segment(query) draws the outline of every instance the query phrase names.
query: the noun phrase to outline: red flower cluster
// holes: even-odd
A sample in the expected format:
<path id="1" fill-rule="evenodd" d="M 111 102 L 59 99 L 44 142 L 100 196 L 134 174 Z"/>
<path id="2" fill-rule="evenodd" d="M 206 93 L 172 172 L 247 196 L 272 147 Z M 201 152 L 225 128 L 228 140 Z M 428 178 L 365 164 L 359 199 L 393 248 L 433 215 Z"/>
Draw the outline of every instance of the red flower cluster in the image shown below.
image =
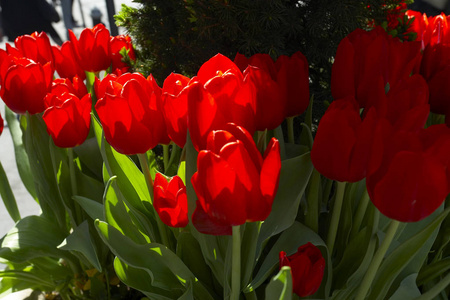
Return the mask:
<path id="1" fill-rule="evenodd" d="M 83 30 L 78 41 L 71 31 L 71 41 L 66 42 L 60 47 L 51 45 L 48 37 L 44 32 L 21 36 L 15 40 L 15 48 L 7 43 L 6 50 L 0 50 L 0 96 L 8 107 L 13 111 L 19 114 L 29 113 L 36 114 L 44 112 L 43 117 L 47 125 L 48 132 L 57 146 L 62 147 L 73 147 L 84 142 L 89 131 L 90 123 L 91 99 L 82 80 L 86 78 L 85 71 L 97 71 L 105 70 L 111 66 L 119 68 L 121 73 L 127 70 L 118 56 L 121 49 L 125 46 L 131 59 L 135 58 L 129 38 L 122 36 L 110 37 L 109 32 L 104 25 L 100 24 L 93 28 Z M 60 78 L 52 80 L 56 70 Z"/>
<path id="2" fill-rule="evenodd" d="M 311 154 L 312 161 L 319 172 L 332 179 L 353 182 L 366 178 L 367 188 L 372 201 L 382 213 L 391 218 L 401 221 L 409 222 L 421 220 L 430 214 L 443 203 L 450 190 L 448 169 L 450 166 L 449 161 L 443 153 L 450 151 L 450 129 L 437 125 L 424 129 L 430 110 L 428 86 L 423 77 L 417 74 L 411 76 L 421 59 L 420 42 L 402 42 L 389 36 L 380 27 L 369 32 L 358 30 L 354 31 L 340 43 L 332 70 L 332 90 L 335 100 L 320 121 Z"/>
<path id="3" fill-rule="evenodd" d="M 447 83 L 450 73 L 450 32 L 448 24 L 448 17 L 443 14 L 429 18 L 424 14 L 412 11 L 406 12 L 413 20 L 410 30 L 417 33 L 417 41 L 421 41 L 423 53 L 423 57 L 418 70 L 428 83 L 430 95 L 430 110 L 434 113 L 446 115 L 446 122 L 450 127 L 450 89 Z"/>

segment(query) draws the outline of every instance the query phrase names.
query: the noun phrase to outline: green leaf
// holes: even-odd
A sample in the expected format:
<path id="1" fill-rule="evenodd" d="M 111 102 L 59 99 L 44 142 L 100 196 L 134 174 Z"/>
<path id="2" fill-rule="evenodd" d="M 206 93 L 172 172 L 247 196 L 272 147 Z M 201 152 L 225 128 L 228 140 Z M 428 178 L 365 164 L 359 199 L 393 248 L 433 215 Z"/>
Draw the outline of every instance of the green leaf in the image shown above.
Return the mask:
<path id="1" fill-rule="evenodd" d="M 450 271 L 450 257 L 447 257 L 432 263 L 425 266 L 421 269 L 417 278 L 417 282 L 419 286 L 428 282 L 444 274 L 445 272 Z"/>
<path id="2" fill-rule="evenodd" d="M 5 236 L 2 241 L 0 251 L 0 257 L 1 257 L 13 262 L 24 262 L 33 258 L 40 257 L 67 257 L 66 252 L 56 248 L 65 238 L 65 234 L 60 230 L 56 224 L 41 216 L 28 216 L 21 219 Z"/>
<path id="3" fill-rule="evenodd" d="M 140 268 L 144 270 L 150 275 L 151 279 L 149 285 L 168 291 L 179 293 L 179 297 L 185 292 L 189 284 L 193 284 L 194 294 L 198 299 L 213 299 L 207 291 L 177 255 L 164 246 L 156 243 L 152 243 L 144 245 L 137 244 L 113 227 L 104 222 L 97 220 L 95 224 L 100 235 L 105 243 L 108 245 L 112 252 L 128 265 L 136 268 Z"/>
<path id="4" fill-rule="evenodd" d="M 290 227 L 294 222 L 298 212 L 299 203 L 311 176 L 313 167 L 310 157 L 310 153 L 308 152 L 300 156 L 282 161 L 282 164 L 278 191 L 273 203 L 272 210 L 269 216 L 264 222 L 261 228 L 258 245 L 258 249 L 261 249 L 261 246 L 266 239 L 279 233 Z"/>
<path id="5" fill-rule="evenodd" d="M 85 197 L 79 196 L 73 196 L 73 198 L 84 210 L 93 220 L 100 219 L 100 220 L 104 220 L 104 205 L 96 201 Z"/>
<path id="6" fill-rule="evenodd" d="M 139 244 L 146 244 L 150 242 L 150 240 L 148 236 L 142 233 L 142 230 L 146 231 L 144 227 L 141 231 L 138 230 L 139 226 L 135 224 L 129 214 L 129 210 L 124 203 L 122 199 L 123 197 L 120 192 L 120 191 L 115 183 L 116 177 L 114 176 L 108 181 L 105 189 L 104 200 L 104 220 L 112 226 L 113 226 L 117 229 L 123 234 L 130 238 L 135 242 Z"/>
<path id="7" fill-rule="evenodd" d="M 101 173 L 103 161 L 95 136 L 90 138 L 86 139 L 84 143 L 78 146 L 73 148 L 74 151 L 79 158 L 82 163 L 82 165 L 89 169 L 90 172 L 96 176 L 96 178 L 101 178 Z"/>
<path id="8" fill-rule="evenodd" d="M 194 238 L 192 234 L 187 232 L 181 232 L 177 239 L 177 254 L 180 258 L 198 279 L 208 287 L 213 287 L 213 276 L 210 270 L 203 257 L 202 250 L 198 241 Z"/>
<path id="9" fill-rule="evenodd" d="M 395 293 L 388 299 L 391 300 L 396 300 L 413 299 L 421 295 L 421 293 L 418 288 L 416 283 L 417 273 L 414 273 L 405 278 L 401 283 L 399 287 Z"/>
<path id="10" fill-rule="evenodd" d="M 0 164 L 0 195 L 7 210 L 11 218 L 16 222 L 21 219 L 20 214 L 20 213 L 17 206 L 17 203 L 10 185 L 7 176 L 1 163 Z"/>
<path id="11" fill-rule="evenodd" d="M 114 261 L 114 268 L 116 273 L 120 280 L 130 287 L 140 291 L 144 293 L 149 299 L 162 300 L 170 300 L 178 297 L 175 291 L 168 291 L 151 285 L 152 278 L 149 273 L 144 270 L 144 269 L 132 267 L 123 262 L 120 258 L 116 257 Z"/>
<path id="12" fill-rule="evenodd" d="M 70 250 L 80 252 L 89 262 L 93 266 L 100 272 L 102 272 L 102 267 L 99 260 L 96 248 L 91 238 L 91 235 L 89 231 L 89 225 L 86 219 L 85 221 L 78 226 L 73 231 L 58 247 L 59 249 L 66 250 Z"/>
<path id="13" fill-rule="evenodd" d="M 411 237 L 407 234 L 408 239 L 404 240 L 386 256 L 381 265 L 374 280 L 368 299 L 384 299 L 390 290 L 397 287 L 403 279 L 413 273 L 419 272 L 410 272 L 416 268 L 420 269 L 438 233 L 439 227 L 442 222 L 450 212 L 450 208 L 437 215 L 438 211 L 421 221 L 423 224 L 411 223 L 417 229 L 426 224 L 424 228 Z M 405 270 L 411 273 L 405 274 Z M 394 281 L 400 282 L 394 285 Z"/>
<path id="14" fill-rule="evenodd" d="M 33 175 L 37 197 L 44 216 L 54 221 L 55 219 L 60 228 L 66 228 L 66 209 L 60 194 L 57 180 L 58 175 L 54 171 L 60 169 L 58 165 L 53 165 L 60 162 L 52 158 L 52 151 L 49 151 L 49 146 L 53 145 L 49 136 L 46 131 L 46 126 L 40 115 L 27 115 L 27 129 L 25 133 L 25 145 L 29 158 L 30 167 Z M 57 153 L 59 149 L 54 149 Z"/>
<path id="15" fill-rule="evenodd" d="M 290 267 L 284 266 L 286 267 L 282 267 L 278 274 L 272 278 L 270 282 L 266 288 L 265 295 L 265 299 L 277 300 L 275 299 L 284 300 L 291 300 L 292 298 L 293 287 L 291 271 Z"/>
<path id="16" fill-rule="evenodd" d="M 9 108 L 5 106 L 5 118 L 8 124 L 9 129 L 13 140 L 16 162 L 19 174 L 24 185 L 33 198 L 36 198 L 36 193 L 28 156 L 26 149 L 23 143 L 23 134 L 16 114 L 12 112 Z"/>
<path id="17" fill-rule="evenodd" d="M 47 274 L 34 274 L 31 272 L 24 271 L 20 270 L 2 270 L 4 271 L 0 271 L 0 277 L 3 280 L 8 278 L 9 279 L 13 279 L 27 282 L 33 285 L 34 286 L 40 286 L 46 288 L 51 289 L 55 287 L 55 283 L 48 279 L 50 277 L 45 277 L 41 275 L 49 275 Z"/>

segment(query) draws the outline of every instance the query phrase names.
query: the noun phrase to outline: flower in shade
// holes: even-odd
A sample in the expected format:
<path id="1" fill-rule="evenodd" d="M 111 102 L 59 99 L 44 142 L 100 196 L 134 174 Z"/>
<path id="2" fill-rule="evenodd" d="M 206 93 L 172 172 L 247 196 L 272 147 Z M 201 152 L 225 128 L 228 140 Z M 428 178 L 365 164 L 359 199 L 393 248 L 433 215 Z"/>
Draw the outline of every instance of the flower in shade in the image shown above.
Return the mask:
<path id="1" fill-rule="evenodd" d="M 222 130 L 214 130 L 208 135 L 206 150 L 200 151 L 197 161 L 197 171 L 191 179 L 192 184 L 198 197 L 196 209 L 192 217 L 192 221 L 197 230 L 203 233 L 217 235 L 231 235 L 231 226 L 235 226 L 250 222 L 265 220 L 269 215 L 276 192 L 278 188 L 281 165 L 279 144 L 277 140 L 272 138 L 263 156 L 258 150 L 250 134 L 242 127 L 227 123 Z"/>
<path id="2" fill-rule="evenodd" d="M 377 168 L 369 170 L 366 182 L 368 193 L 374 205 L 385 215 L 390 218 L 403 222 L 414 222 L 419 221 L 428 216 L 442 204 L 450 191 L 449 178 L 449 170 L 450 162 L 448 154 L 450 150 L 450 129 L 443 125 L 434 125 L 419 131 L 392 130 L 385 138 L 385 146 L 382 152 L 382 158 Z"/>
<path id="3" fill-rule="evenodd" d="M 273 59 L 267 54 L 256 54 L 247 59 L 244 55 L 238 53 L 235 58 L 234 61 L 239 68 L 243 71 L 246 81 L 250 81 L 254 86 L 256 95 L 255 108 L 255 125 L 257 130 L 273 129 L 279 126 L 285 118 L 286 99 L 281 96 L 279 85 L 276 80 L 277 72 Z"/>
<path id="4" fill-rule="evenodd" d="M 293 289 L 294 293 L 301 297 L 306 297 L 314 294 L 319 288 L 323 278 L 325 267 L 325 261 L 320 250 L 316 246 L 309 242 L 308 243 L 299 247 L 296 253 L 289 256 L 283 251 L 279 252 L 280 269 L 284 266 L 289 266 L 291 270 L 293 285 Z"/>
<path id="5" fill-rule="evenodd" d="M 227 123 L 231 122 L 243 127 L 252 134 L 255 130 L 255 95 L 253 87 L 249 82 L 245 82 L 243 74 L 233 62 L 225 56 L 218 54 L 206 62 L 199 70 L 197 76 L 192 79 L 192 83 L 186 88 L 188 91 L 188 123 L 189 133 L 194 146 L 198 151 L 206 148 L 206 140 L 208 133 L 212 130 L 220 129 Z"/>
<path id="6" fill-rule="evenodd" d="M 80 99 L 75 95 L 64 91 L 62 94 L 48 94 L 45 101 L 50 106 L 44 111 L 43 118 L 47 126 L 47 131 L 52 138 L 56 146 L 63 148 L 75 147 L 83 143 L 85 140 L 89 132 L 91 117 L 91 109 L 92 103 L 90 94 L 86 94 Z"/>
<path id="7" fill-rule="evenodd" d="M 83 70 L 91 72 L 97 72 L 108 69 L 112 63 L 111 57 L 110 34 L 108 29 L 101 23 L 92 28 L 85 28 L 81 33 L 78 40 L 73 31 L 69 30 L 69 37 L 74 47 L 75 53 Z"/>
<path id="8" fill-rule="evenodd" d="M 184 88 L 190 83 L 190 78 L 187 77 L 180 74 L 171 73 L 164 81 L 162 89 L 162 98 L 164 115 L 168 134 L 171 140 L 180 147 L 183 148 L 186 142 L 187 128 L 187 94 L 188 90 Z"/>
<path id="9" fill-rule="evenodd" d="M 359 107 L 353 97 L 346 98 L 333 101 L 321 119 L 318 128 L 311 152 L 311 158 L 315 168 L 322 174 L 327 177 L 334 180 L 352 182 L 356 182 L 362 179 L 366 176 L 368 164 L 375 149 L 376 144 L 377 115 L 375 109 L 371 109 L 362 121 Z"/>
<path id="10" fill-rule="evenodd" d="M 50 91 L 54 72 L 50 62 L 44 65 L 42 65 L 26 58 L 19 58 L 8 56 L 3 61 L 0 68 L 0 78 L 1 83 L 0 96 L 9 108 L 16 113 L 21 114 L 28 112 L 31 114 L 41 113 L 46 109 L 44 101 L 46 94 Z"/>
<path id="11" fill-rule="evenodd" d="M 126 73 L 118 77 L 114 76 L 107 76 L 97 86 L 96 92 L 98 99 L 95 108 L 97 112 L 105 134 L 105 137 L 109 144 L 119 152 L 123 154 L 131 154 L 144 153 L 159 144 L 164 138 L 164 134 L 166 134 L 164 121 L 161 109 L 160 91 L 156 90 L 152 83 L 139 73 Z"/>
<path id="12" fill-rule="evenodd" d="M 375 84 L 381 78 L 384 87 L 388 84 L 391 88 L 404 79 L 409 77 L 420 59 L 420 42 L 410 42 L 404 43 L 399 40 L 388 35 L 383 28 L 377 26 L 374 30 L 368 31 L 361 29 L 357 29 L 351 33 L 340 42 L 337 50 L 332 68 L 331 89 L 334 99 L 340 99 L 349 96 L 354 96 L 361 108 L 366 107 L 367 100 L 375 91 L 379 86 Z"/>
<path id="13" fill-rule="evenodd" d="M 297 52 L 290 56 L 282 55 L 274 62 L 270 55 L 258 53 L 248 58 L 238 53 L 235 58 L 235 62 L 244 73 L 245 79 L 255 84 L 256 96 L 256 130 L 273 129 L 280 125 L 285 118 L 295 116 L 304 112 L 309 104 L 309 70 L 308 63 L 305 56 L 301 52 Z"/>
<path id="14" fill-rule="evenodd" d="M 282 55 L 276 60 L 275 64 L 277 71 L 277 82 L 280 88 L 281 96 L 286 99 L 285 113 L 286 117 L 293 117 L 302 114 L 307 108 L 309 104 L 309 66 L 306 57 L 301 52 L 297 52 L 290 56 Z"/>
<path id="15" fill-rule="evenodd" d="M 154 184 L 154 197 L 153 204 L 156 211 L 164 224 L 173 227 L 185 227 L 188 223 L 188 205 L 187 201 L 186 188 L 183 182 L 179 176 L 172 177 L 169 181 L 160 173 L 156 173 Z"/>

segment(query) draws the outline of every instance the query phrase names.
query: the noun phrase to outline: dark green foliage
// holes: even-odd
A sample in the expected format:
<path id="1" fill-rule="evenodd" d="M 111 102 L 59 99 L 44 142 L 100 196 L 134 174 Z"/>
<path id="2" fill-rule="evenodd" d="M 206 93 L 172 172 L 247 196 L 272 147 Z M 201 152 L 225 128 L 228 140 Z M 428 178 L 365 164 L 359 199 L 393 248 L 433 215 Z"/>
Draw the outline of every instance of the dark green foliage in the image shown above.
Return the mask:
<path id="1" fill-rule="evenodd" d="M 303 1 L 285 0 L 134 0 L 140 4 L 139 9 L 124 8 L 117 18 L 120 26 L 125 26 L 137 47 L 139 57 L 136 69 L 145 74 L 152 73 L 160 85 L 172 71 L 189 76 L 195 75 L 202 64 L 219 52 L 234 60 L 237 51 L 248 56 L 257 53 L 268 53 L 275 59 L 281 55 L 290 55 L 299 50 L 307 57 L 310 64 L 311 90 L 318 104 L 330 99 L 329 88 L 332 58 L 341 39 L 358 27 L 365 28 L 369 20 L 376 19 L 379 25 L 385 17 L 385 10 L 381 10 L 383 0 L 356 1 L 352 0 L 307 0 Z"/>

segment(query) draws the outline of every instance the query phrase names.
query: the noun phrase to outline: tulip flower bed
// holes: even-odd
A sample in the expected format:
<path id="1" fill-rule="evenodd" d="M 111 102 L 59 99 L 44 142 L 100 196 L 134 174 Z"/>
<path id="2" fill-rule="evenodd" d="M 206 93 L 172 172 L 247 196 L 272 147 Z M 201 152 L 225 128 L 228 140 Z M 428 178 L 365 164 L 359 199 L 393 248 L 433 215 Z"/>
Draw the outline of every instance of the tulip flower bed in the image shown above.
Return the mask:
<path id="1" fill-rule="evenodd" d="M 450 286 L 450 120 L 450 96 L 448 90 L 450 48 L 446 15 L 430 18 L 415 12 L 407 12 L 417 41 L 402 41 L 391 36 L 381 27 L 354 31 L 341 41 L 334 59 L 331 86 L 333 100 L 315 130 L 312 118 L 313 102 L 309 90 L 308 59 L 300 52 L 273 60 L 267 53 L 246 57 L 238 53 L 233 60 L 219 54 L 206 61 L 192 78 L 174 72 L 161 83 L 129 69 L 136 57 L 130 37 L 112 37 L 103 25 L 83 30 L 78 39 L 71 31 L 70 40 L 59 47 L 51 45 L 45 32 L 22 36 L 0 53 L 0 96 L 7 106 L 5 117 L 12 135 L 19 172 L 26 188 L 42 209 L 41 215 L 21 218 L 5 172 L 0 168 L 0 194 L 15 225 L 0 241 L 0 257 L 7 266 L 0 274 L 0 296 L 26 288 L 43 291 L 48 299 L 295 299 L 302 297 L 317 299 L 449 299 Z M 304 122 L 294 135 L 294 117 L 304 114 Z"/>

